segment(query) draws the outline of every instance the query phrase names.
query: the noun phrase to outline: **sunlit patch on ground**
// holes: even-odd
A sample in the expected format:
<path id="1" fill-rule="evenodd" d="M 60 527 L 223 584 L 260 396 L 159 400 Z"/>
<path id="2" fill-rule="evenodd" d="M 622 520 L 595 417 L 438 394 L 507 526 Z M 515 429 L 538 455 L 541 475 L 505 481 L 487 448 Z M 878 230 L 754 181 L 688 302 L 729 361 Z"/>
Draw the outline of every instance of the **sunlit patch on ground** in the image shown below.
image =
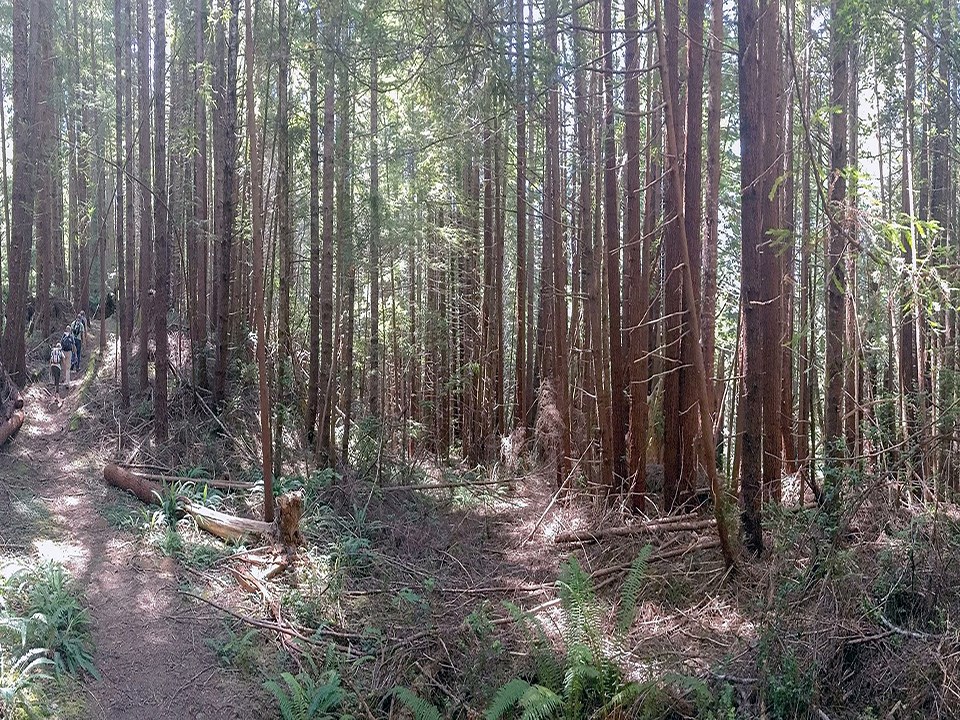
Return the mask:
<path id="1" fill-rule="evenodd" d="M 34 547 L 39 558 L 43 561 L 51 561 L 74 568 L 81 572 L 86 566 L 89 555 L 87 549 L 77 544 L 70 542 L 56 541 L 48 539 L 39 539 L 34 542 Z"/>

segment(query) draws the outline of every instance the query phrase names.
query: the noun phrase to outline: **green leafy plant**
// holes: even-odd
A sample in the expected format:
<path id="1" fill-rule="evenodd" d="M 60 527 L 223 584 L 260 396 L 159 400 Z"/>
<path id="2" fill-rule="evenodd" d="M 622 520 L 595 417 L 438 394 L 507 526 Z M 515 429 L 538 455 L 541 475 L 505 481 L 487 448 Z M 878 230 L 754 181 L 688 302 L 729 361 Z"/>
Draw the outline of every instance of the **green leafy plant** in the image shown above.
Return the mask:
<path id="1" fill-rule="evenodd" d="M 249 629 L 241 634 L 234 632 L 230 627 L 226 627 L 223 635 L 217 640 L 207 640 L 208 645 L 213 649 L 222 665 L 230 667 L 234 667 L 244 670 L 251 670 L 255 668 L 258 658 L 258 654 L 256 645 L 257 633 L 256 629 Z"/>
<path id="2" fill-rule="evenodd" d="M 192 488 L 194 483 L 177 481 L 169 484 L 164 484 L 160 492 L 154 491 L 154 495 L 157 499 L 159 507 L 155 514 L 157 520 L 163 520 L 168 528 L 174 529 L 181 514 L 179 497 Z"/>
<path id="3" fill-rule="evenodd" d="M 409 710 L 415 720 L 442 720 L 442 716 L 440 710 L 433 704 L 407 688 L 403 687 L 395 687 L 391 692 L 394 697 L 405 707 Z"/>
<path id="4" fill-rule="evenodd" d="M 33 637 L 32 646 L 47 648 L 50 652 L 57 672 L 78 676 L 85 672 L 99 680 L 99 674 L 93 663 L 90 635 L 90 619 L 87 610 L 82 606 L 80 597 L 66 571 L 59 565 L 51 563 L 42 566 L 33 574 L 27 594 L 27 612 L 32 620 L 29 634 Z"/>
<path id="5" fill-rule="evenodd" d="M 781 650 L 775 657 L 770 641 L 761 642 L 761 667 L 765 668 L 765 675 L 762 690 L 772 717 L 781 720 L 788 720 L 805 717 L 813 702 L 814 686 L 814 673 L 808 668 L 803 667 L 790 647 Z"/>
<path id="6" fill-rule="evenodd" d="M 0 717 L 11 716 L 19 710 L 25 711 L 30 718 L 39 717 L 34 711 L 30 696 L 39 692 L 39 685 L 41 681 L 54 679 L 43 671 L 54 663 L 47 657 L 47 651 L 41 647 L 23 651 L 17 656 L 9 657 L 4 653 L 0 653 Z"/>
<path id="7" fill-rule="evenodd" d="M 537 620 L 512 605 L 508 609 L 531 644 L 534 669 L 532 678 L 513 678 L 499 689 L 485 714 L 486 720 L 498 720 L 518 714 L 521 720 L 604 718 L 630 707 L 648 689 L 648 685 L 626 680 L 622 671 L 605 653 L 602 631 L 604 614 L 597 599 L 593 581 L 572 556 L 562 567 L 558 584 L 563 620 L 563 647 L 559 652 L 551 646 L 544 630 Z M 621 640 L 632 623 L 645 579 L 651 548 L 646 545 L 632 563 L 620 594 L 617 615 L 617 635 Z"/>
<path id="8" fill-rule="evenodd" d="M 0 717 L 41 717 L 44 710 L 43 683 L 53 680 L 54 676 L 68 673 L 77 676 L 84 672 L 99 677 L 92 661 L 89 633 L 89 618 L 81 603 L 81 598 L 66 572 L 61 566 L 51 563 L 32 569 L 21 568 L 0 574 L 0 688 Z"/>
<path id="9" fill-rule="evenodd" d="M 334 670 L 327 670 L 315 678 L 305 671 L 294 675 L 288 672 L 281 673 L 279 680 L 269 680 L 264 683 L 264 688 L 270 692 L 277 701 L 282 720 L 347 720 L 353 716 L 341 711 L 347 699 L 347 692 L 342 686 L 339 674 Z"/>

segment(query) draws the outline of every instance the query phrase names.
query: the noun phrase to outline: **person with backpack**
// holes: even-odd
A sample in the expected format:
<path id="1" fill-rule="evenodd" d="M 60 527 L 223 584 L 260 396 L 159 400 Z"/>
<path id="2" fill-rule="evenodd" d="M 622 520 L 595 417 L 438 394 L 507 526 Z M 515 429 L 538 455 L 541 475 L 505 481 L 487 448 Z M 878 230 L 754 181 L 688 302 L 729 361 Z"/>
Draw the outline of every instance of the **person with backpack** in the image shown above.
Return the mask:
<path id="1" fill-rule="evenodd" d="M 55 390 L 58 397 L 62 370 L 63 358 L 63 351 L 59 344 L 55 343 L 51 349 L 49 361 L 51 377 L 55 385 Z"/>
<path id="2" fill-rule="evenodd" d="M 79 372 L 80 368 L 82 343 L 83 341 L 84 325 L 79 313 L 71 326 L 75 348 L 75 352 L 72 364 L 71 369 Z"/>
<path id="3" fill-rule="evenodd" d="M 68 327 L 64 332 L 60 342 L 60 347 L 66 361 L 66 368 L 64 374 L 64 383 L 69 385 L 70 379 L 70 371 L 73 367 L 73 356 L 75 349 L 74 339 L 70 328 Z"/>

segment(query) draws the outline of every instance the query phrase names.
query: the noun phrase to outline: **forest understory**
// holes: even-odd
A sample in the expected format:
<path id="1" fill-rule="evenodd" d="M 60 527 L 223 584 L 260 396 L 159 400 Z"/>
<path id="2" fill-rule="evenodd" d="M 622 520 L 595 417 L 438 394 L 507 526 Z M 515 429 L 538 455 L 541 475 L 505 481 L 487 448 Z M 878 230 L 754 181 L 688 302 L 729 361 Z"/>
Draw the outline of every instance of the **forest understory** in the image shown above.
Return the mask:
<path id="1" fill-rule="evenodd" d="M 114 358 L 97 355 L 60 401 L 42 381 L 26 390 L 27 423 L 0 457 L 0 489 L 10 502 L 0 505 L 0 550 L 5 583 L 19 566 L 33 572 L 46 561 L 63 564 L 86 612 L 89 665 L 28 686 L 20 708 L 4 706 L 13 718 L 28 707 L 58 718 L 298 717 L 443 718 L 513 717 L 537 708 L 547 714 L 523 717 L 612 718 L 951 718 L 960 706 L 960 567 L 952 560 L 960 545 L 960 515 L 950 506 L 892 497 L 886 484 L 852 476 L 843 491 L 856 499 L 833 516 L 813 504 L 771 505 L 764 520 L 771 546 L 763 560 L 742 561 L 733 572 L 723 564 L 709 507 L 674 516 L 642 518 L 591 493 L 560 494 L 531 441 L 518 458 L 489 469 L 389 457 L 375 431 L 359 428 L 348 469 L 285 473 L 276 480 L 278 494 L 298 488 L 304 492 L 303 545 L 292 556 L 270 543 L 224 543 L 177 514 L 176 497 L 254 518 L 263 497 L 256 464 L 243 456 L 257 422 L 240 385 L 234 415 L 215 422 L 184 384 L 170 398 L 171 441 L 163 446 L 141 441 L 150 416 L 148 395 L 124 412 L 112 392 Z M 198 478 L 166 485 L 158 506 L 148 506 L 103 482 L 103 466 L 115 461 L 139 472 Z M 202 484 L 225 471 L 240 489 L 216 490 Z M 77 652 L 66 628 L 50 657 Z"/>

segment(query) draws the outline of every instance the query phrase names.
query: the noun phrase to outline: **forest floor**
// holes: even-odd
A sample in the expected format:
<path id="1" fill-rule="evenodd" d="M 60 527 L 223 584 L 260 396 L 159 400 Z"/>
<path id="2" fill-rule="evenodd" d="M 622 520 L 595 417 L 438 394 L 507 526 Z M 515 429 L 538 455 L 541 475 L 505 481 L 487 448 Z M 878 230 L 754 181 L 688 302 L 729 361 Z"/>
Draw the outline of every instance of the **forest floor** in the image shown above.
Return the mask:
<path id="1" fill-rule="evenodd" d="M 0 507 L 0 555 L 56 560 L 71 569 L 85 595 L 93 624 L 94 661 L 103 679 L 70 684 L 54 695 L 54 718 L 275 718 L 277 703 L 263 685 L 291 671 L 311 699 L 331 686 L 342 687 L 341 709 L 364 718 L 406 718 L 399 687 L 432 704 L 446 718 L 478 718 L 504 683 L 520 677 L 539 682 L 537 635 L 547 641 L 562 663 L 584 637 L 640 691 L 627 718 L 741 718 L 960 718 L 960 519 L 942 507 L 911 503 L 891 507 L 881 484 L 859 479 L 850 514 L 830 519 L 812 509 L 788 508 L 767 515 L 770 552 L 759 562 L 744 557 L 735 575 L 722 562 L 708 510 L 662 524 L 644 524 L 586 492 L 558 498 L 550 473 L 535 464 L 512 473 L 438 465 L 424 456 L 403 462 L 387 457 L 382 437 L 364 423 L 357 425 L 349 472 L 311 471 L 295 449 L 288 449 L 288 474 L 277 479 L 278 490 L 304 490 L 306 544 L 288 571 L 270 580 L 259 571 L 275 557 L 268 548 L 228 545 L 106 486 L 102 466 L 115 461 L 180 475 L 230 471 L 233 479 L 254 481 L 254 492 L 204 493 L 195 488 L 177 488 L 226 511 L 257 518 L 263 487 L 249 455 L 256 443 L 251 398 L 240 394 L 216 423 L 182 385 L 172 397 L 171 443 L 158 448 L 149 441 L 150 403 L 119 411 L 112 358 L 100 363 L 88 355 L 86 371 L 57 401 L 43 382 L 31 385 L 26 394 L 27 424 L 0 454 Z M 632 529 L 592 541 L 588 534 L 628 526 Z M 586 536 L 564 543 L 561 534 L 579 531 Z M 648 557 L 644 568 L 630 571 L 639 556 Z"/>

